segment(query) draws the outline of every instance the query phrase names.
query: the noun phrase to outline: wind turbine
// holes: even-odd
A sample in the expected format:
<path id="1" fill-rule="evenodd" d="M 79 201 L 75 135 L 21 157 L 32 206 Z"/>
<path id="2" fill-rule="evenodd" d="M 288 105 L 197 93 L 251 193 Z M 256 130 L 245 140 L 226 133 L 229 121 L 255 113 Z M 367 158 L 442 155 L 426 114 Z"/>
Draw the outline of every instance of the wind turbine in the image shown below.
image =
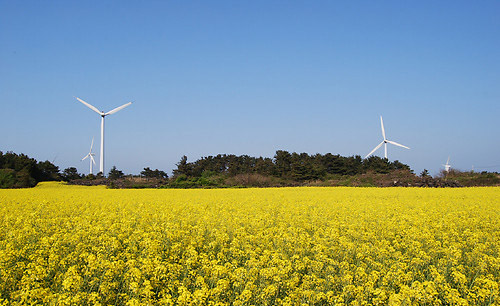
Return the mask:
<path id="1" fill-rule="evenodd" d="M 450 163 L 449 165 L 450 157 L 448 157 L 448 159 L 446 163 L 446 164 L 441 165 L 444 166 L 446 172 L 448 173 L 451 167 Z"/>
<path id="2" fill-rule="evenodd" d="M 108 112 L 100 111 L 97 108 L 90 104 L 82 100 L 77 97 L 75 97 L 76 99 L 97 113 L 101 116 L 101 136 L 100 157 L 100 171 L 104 176 L 104 121 L 106 116 L 113 114 L 128 106 L 132 104 L 132 102 L 127 103 L 112 110 Z"/>
<path id="3" fill-rule="evenodd" d="M 381 127 L 383 139 L 383 141 L 373 149 L 370 153 L 365 156 L 365 160 L 367 158 L 377 150 L 383 145 L 384 145 L 385 153 L 385 157 L 387 160 L 387 143 L 388 143 L 401 147 L 408 149 L 411 149 L 408 147 L 403 145 L 387 139 L 385 133 L 382 116 L 380 116 L 381 123 Z"/>
<path id="4" fill-rule="evenodd" d="M 93 174 L 93 163 L 94 165 L 96 164 L 94 159 L 95 153 L 92 153 L 93 144 L 94 140 L 94 138 L 93 136 L 92 140 L 89 153 L 83 158 L 82 157 L 82 161 L 88 158 L 90 158 L 90 174 Z"/>

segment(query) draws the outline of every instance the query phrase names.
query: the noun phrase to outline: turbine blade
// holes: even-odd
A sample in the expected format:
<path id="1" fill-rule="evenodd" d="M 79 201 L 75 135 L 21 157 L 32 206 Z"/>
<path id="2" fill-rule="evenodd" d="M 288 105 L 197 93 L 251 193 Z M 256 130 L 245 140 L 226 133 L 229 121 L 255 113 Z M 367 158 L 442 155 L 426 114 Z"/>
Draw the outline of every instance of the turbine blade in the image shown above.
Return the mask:
<path id="1" fill-rule="evenodd" d="M 127 103 L 112 110 L 104 114 L 105 115 L 109 115 L 115 113 L 124 108 L 132 104 L 132 102 L 128 102 L 130 103 Z"/>
<path id="2" fill-rule="evenodd" d="M 375 147 L 372 151 L 365 156 L 365 159 L 368 157 L 381 147 L 384 143 L 385 142 L 381 142 L 380 144 Z"/>
<path id="3" fill-rule="evenodd" d="M 92 139 L 90 150 L 91 153 L 92 151 L 94 139 L 94 136 Z"/>
<path id="4" fill-rule="evenodd" d="M 381 124 L 381 128 L 384 141 L 385 139 L 386 141 L 386 138 L 384 126 L 382 116 L 380 116 Z"/>
<path id="5" fill-rule="evenodd" d="M 408 149 L 410 149 L 410 148 L 401 144 L 394 142 L 395 141 L 386 140 L 387 142 L 392 144 L 398 146 Z"/>
<path id="6" fill-rule="evenodd" d="M 96 164 L 96 163 L 92 155 L 90 155 L 91 161 L 92 161 L 95 166 Z"/>
<path id="7" fill-rule="evenodd" d="M 450 156 L 449 156 L 446 164 L 448 165 L 449 164 Z"/>
<path id="8" fill-rule="evenodd" d="M 84 101 L 77 97 L 75 97 L 76 99 L 85 105 L 99 114 L 102 115 L 102 112 L 97 109 L 97 108 L 90 104 Z"/>
<path id="9" fill-rule="evenodd" d="M 83 158 L 80 160 L 82 161 L 88 158 L 89 156 L 89 154 L 88 154 Z"/>

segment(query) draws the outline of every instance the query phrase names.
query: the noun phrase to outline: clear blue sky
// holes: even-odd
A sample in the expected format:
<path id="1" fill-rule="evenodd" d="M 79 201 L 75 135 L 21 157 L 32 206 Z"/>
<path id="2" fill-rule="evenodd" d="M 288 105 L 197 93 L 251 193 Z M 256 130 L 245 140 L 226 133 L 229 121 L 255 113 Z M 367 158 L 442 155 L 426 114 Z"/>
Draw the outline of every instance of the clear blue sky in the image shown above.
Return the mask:
<path id="1" fill-rule="evenodd" d="M 389 146 L 389 159 L 408 163 L 418 174 L 424 167 L 436 174 L 450 154 L 452 168 L 500 171 L 500 1 L 103 1 L 0 1 L 0 150 L 27 154 L 39 160 L 53 160 L 62 169 L 75 165 L 83 173 L 88 173 L 88 162 L 80 160 L 88 151 L 93 135 L 99 143 L 100 117 L 72 97 L 78 97 L 106 111 L 130 101 L 135 104 L 106 118 L 106 173 L 113 164 L 127 173 L 139 173 L 145 166 L 170 171 L 185 153 L 190 160 L 220 153 L 272 157 L 277 149 L 299 152 L 364 156 L 381 141 L 379 115 L 383 115 L 388 139 L 410 146 L 411 150 Z"/>

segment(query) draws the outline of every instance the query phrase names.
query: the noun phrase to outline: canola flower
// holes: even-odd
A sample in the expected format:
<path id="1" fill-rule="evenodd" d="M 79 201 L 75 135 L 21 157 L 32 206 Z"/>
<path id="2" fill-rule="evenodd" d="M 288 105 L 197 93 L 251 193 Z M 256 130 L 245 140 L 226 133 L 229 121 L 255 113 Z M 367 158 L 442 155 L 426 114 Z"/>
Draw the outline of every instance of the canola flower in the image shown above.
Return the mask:
<path id="1" fill-rule="evenodd" d="M 58 183 L 44 183 L 33 189 L 0 190 L 0 305 L 456 305 L 500 305 L 500 187 L 450 189 L 317 187 L 253 189 L 177 190 L 117 190 L 94 187 L 69 186 Z"/>

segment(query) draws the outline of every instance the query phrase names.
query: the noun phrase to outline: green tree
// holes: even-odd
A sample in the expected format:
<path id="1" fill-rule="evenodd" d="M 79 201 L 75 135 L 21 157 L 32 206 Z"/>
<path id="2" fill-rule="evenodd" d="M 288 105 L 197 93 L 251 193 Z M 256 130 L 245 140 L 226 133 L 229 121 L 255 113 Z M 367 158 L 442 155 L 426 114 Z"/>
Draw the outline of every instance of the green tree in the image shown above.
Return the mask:
<path id="1" fill-rule="evenodd" d="M 60 180 L 59 167 L 55 166 L 55 165 L 48 161 L 43 161 L 45 162 L 38 162 L 36 166 L 37 169 L 35 178 L 39 181 L 55 181 Z"/>
<path id="2" fill-rule="evenodd" d="M 108 174 L 108 178 L 113 180 L 122 178 L 124 177 L 124 173 L 116 168 L 116 166 L 113 166 L 109 172 Z"/>
<path id="3" fill-rule="evenodd" d="M 10 169 L 0 169 L 0 188 L 12 188 L 15 184 L 16 183 L 15 174 L 14 170 Z"/>
<path id="4" fill-rule="evenodd" d="M 59 168 L 48 161 L 42 162 L 38 162 L 34 159 L 22 154 L 18 154 L 11 152 L 4 153 L 0 151 L 0 169 L 8 169 L 2 174 L 3 188 L 9 188 L 5 186 L 9 186 L 12 188 L 31 187 L 36 185 L 39 181 L 57 180 L 61 179 L 59 172 Z M 12 183 L 12 178 L 14 179 L 14 183 Z"/>
<path id="5" fill-rule="evenodd" d="M 289 176 L 295 180 L 300 181 L 309 180 L 313 178 L 312 172 L 313 168 L 310 159 L 309 155 L 306 153 L 297 154 L 295 152 L 291 154 L 290 161 L 290 171 Z"/>
<path id="6" fill-rule="evenodd" d="M 68 181 L 74 180 L 82 178 L 82 175 L 78 173 L 78 170 L 74 167 L 70 167 L 63 170 L 62 176 L 63 180 Z"/>
<path id="7" fill-rule="evenodd" d="M 389 173 L 392 167 L 390 162 L 386 158 L 382 158 L 377 156 L 370 156 L 369 158 L 363 160 L 363 166 L 365 170 L 366 171 L 373 171 L 377 173 Z"/>
<path id="8" fill-rule="evenodd" d="M 187 157 L 185 154 L 177 164 L 176 163 L 177 169 L 173 170 L 173 172 L 174 176 L 185 175 L 188 177 L 191 176 L 192 165 L 191 164 L 187 162 Z"/>
<path id="9" fill-rule="evenodd" d="M 152 170 L 148 167 L 147 167 L 140 173 L 143 177 L 147 178 L 151 178 L 164 179 L 168 178 L 168 176 L 166 172 L 157 169 L 153 170 Z"/>
<path id="10" fill-rule="evenodd" d="M 291 168 L 291 155 L 289 152 L 281 150 L 277 150 L 274 157 L 274 162 L 276 167 L 276 171 L 278 176 L 283 177 L 289 176 Z"/>
<path id="11" fill-rule="evenodd" d="M 407 165 L 402 163 L 397 160 L 392 163 L 394 168 L 394 169 L 399 170 L 406 170 L 411 171 L 410 167 Z"/>

